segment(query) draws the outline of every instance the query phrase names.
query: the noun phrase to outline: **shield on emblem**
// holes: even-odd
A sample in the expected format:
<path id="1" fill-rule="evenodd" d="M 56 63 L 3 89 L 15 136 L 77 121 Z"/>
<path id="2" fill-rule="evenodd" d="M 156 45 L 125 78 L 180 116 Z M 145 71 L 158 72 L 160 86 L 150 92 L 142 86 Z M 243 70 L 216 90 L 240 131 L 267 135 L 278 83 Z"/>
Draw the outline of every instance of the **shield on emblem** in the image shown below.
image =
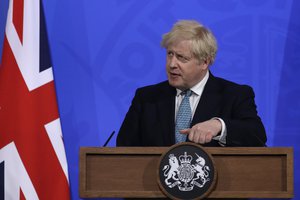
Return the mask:
<path id="1" fill-rule="evenodd" d="M 158 183 L 160 187 L 164 194 L 172 199 L 201 199 L 207 197 L 212 190 L 216 181 L 217 175 L 215 167 L 213 161 L 212 156 L 206 152 L 204 148 L 197 144 L 188 142 L 177 144 L 169 148 L 170 149 L 161 156 L 158 168 Z"/>

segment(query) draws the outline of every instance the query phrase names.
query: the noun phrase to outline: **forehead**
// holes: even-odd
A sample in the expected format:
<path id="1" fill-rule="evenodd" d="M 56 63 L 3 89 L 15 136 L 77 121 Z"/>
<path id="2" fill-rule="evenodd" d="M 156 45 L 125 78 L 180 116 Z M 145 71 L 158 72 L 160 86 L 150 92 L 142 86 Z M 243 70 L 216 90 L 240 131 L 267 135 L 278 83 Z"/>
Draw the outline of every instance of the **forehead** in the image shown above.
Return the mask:
<path id="1" fill-rule="evenodd" d="M 187 55 L 192 55 L 191 50 L 191 42 L 188 40 L 182 40 L 180 41 L 174 42 L 169 45 L 167 49 L 169 50 L 176 51 L 174 52 L 182 54 Z"/>

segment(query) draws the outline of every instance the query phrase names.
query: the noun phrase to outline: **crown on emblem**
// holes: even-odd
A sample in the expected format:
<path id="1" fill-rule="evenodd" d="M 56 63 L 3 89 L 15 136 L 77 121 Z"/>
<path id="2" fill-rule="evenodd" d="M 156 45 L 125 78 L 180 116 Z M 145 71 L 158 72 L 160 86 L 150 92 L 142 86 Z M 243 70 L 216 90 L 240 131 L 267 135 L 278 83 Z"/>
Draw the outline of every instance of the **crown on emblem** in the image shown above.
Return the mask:
<path id="1" fill-rule="evenodd" d="M 182 164 L 190 164 L 192 160 L 193 159 L 191 155 L 187 155 L 187 152 L 184 152 L 184 155 L 179 156 L 179 159 Z"/>

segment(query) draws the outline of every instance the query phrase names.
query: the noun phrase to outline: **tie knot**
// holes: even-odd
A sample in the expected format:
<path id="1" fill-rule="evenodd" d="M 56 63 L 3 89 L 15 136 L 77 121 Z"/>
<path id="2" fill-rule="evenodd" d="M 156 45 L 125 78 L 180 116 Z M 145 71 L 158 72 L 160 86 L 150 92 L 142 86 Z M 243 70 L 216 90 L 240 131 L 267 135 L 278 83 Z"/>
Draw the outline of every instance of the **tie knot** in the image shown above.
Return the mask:
<path id="1" fill-rule="evenodd" d="M 187 97 L 190 97 L 192 95 L 192 91 L 188 89 L 188 90 L 183 91 L 182 94 L 183 95 Z"/>

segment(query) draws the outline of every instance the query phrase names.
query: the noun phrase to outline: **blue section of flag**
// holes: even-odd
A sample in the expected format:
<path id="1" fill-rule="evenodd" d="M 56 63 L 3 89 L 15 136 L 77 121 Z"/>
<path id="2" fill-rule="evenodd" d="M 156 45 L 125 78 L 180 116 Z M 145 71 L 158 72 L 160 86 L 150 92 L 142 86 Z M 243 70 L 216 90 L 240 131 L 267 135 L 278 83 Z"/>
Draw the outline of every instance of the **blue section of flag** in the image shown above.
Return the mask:
<path id="1" fill-rule="evenodd" d="M 3 44 L 5 29 L 6 21 L 8 6 L 8 0 L 1 0 L 0 3 L 0 63 L 1 65 L 2 56 L 2 52 Z"/>
<path id="2" fill-rule="evenodd" d="M 41 72 L 51 67 L 52 67 L 50 52 L 49 47 L 47 31 L 45 21 L 44 12 L 43 1 L 41 1 L 40 4 L 40 72 Z"/>

